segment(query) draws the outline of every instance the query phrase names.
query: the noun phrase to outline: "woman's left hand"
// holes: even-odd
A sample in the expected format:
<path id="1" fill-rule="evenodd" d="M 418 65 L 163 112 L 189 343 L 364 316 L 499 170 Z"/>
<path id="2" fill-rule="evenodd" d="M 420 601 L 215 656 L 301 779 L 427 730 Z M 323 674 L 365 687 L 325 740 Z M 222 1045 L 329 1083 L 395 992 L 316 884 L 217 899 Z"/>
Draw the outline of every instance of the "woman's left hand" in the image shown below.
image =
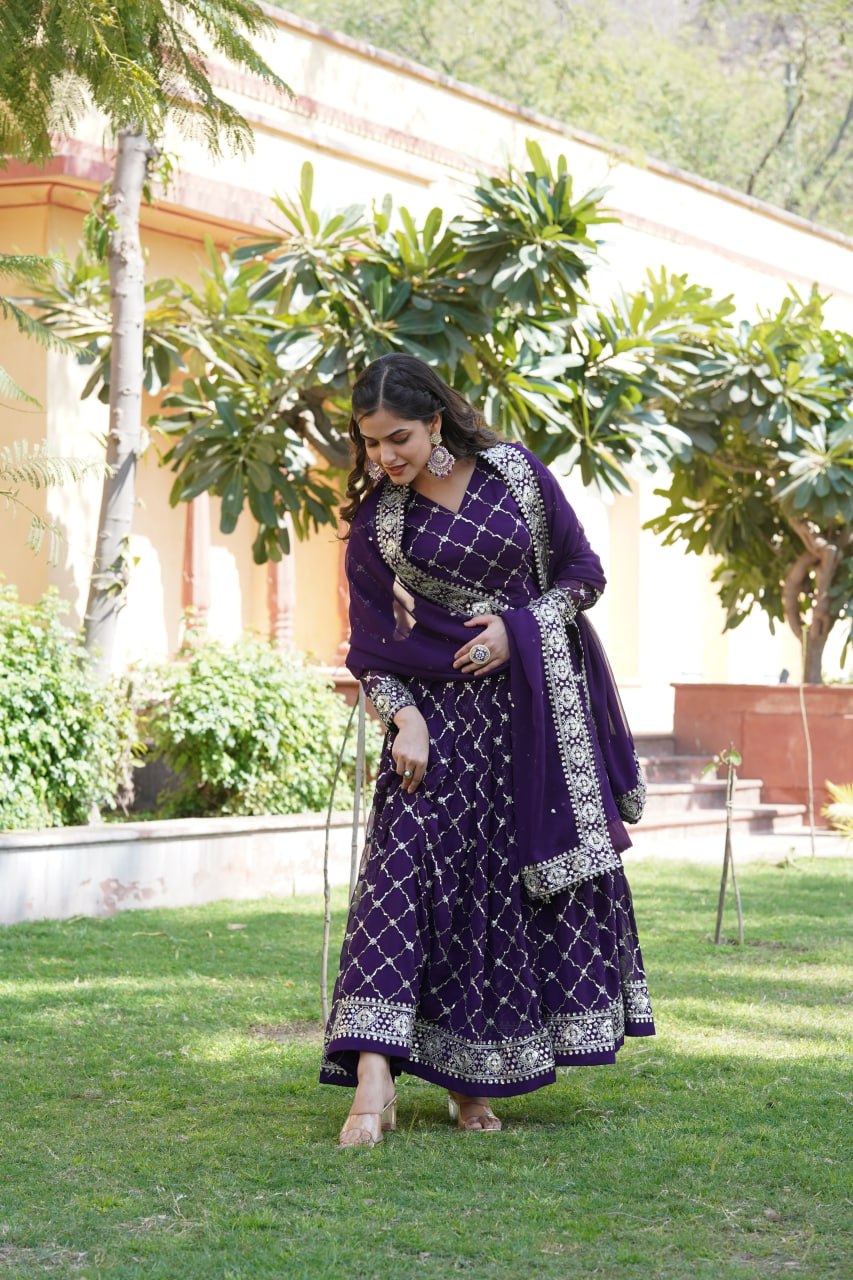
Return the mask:
<path id="1" fill-rule="evenodd" d="M 477 627 L 482 628 L 480 633 L 472 636 L 471 642 L 458 650 L 454 656 L 453 667 L 467 674 L 484 675 L 504 665 L 509 659 L 509 643 L 505 625 L 499 615 L 484 614 L 465 621 L 464 626 L 472 628 Z M 490 658 L 487 663 L 472 663 L 469 656 L 471 647 L 475 644 L 485 645 L 490 650 Z"/>

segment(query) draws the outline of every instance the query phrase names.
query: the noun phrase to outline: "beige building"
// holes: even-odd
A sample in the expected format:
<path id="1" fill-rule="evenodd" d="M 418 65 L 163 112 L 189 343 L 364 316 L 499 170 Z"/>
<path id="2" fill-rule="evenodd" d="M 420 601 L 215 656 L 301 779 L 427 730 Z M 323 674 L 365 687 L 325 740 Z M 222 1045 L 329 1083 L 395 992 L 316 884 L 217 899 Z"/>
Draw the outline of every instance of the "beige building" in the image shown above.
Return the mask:
<path id="1" fill-rule="evenodd" d="M 548 155 L 565 154 L 578 191 L 606 183 L 609 203 L 621 222 L 602 227 L 603 259 L 593 281 L 601 295 L 620 284 L 630 289 L 661 264 L 733 295 L 744 315 L 779 303 L 788 283 L 833 294 L 827 310 L 831 324 L 853 328 L 853 241 L 766 205 L 654 161 L 638 165 L 570 127 L 274 9 L 275 34 L 265 54 L 295 90 L 292 101 L 225 65 L 212 68 L 215 81 L 255 127 L 256 150 L 249 160 L 227 157 L 213 164 L 201 145 L 173 136 L 165 145 L 180 156 L 178 178 L 169 192 L 142 213 L 150 276 L 194 276 L 202 262 L 204 237 L 225 248 L 239 236 L 264 231 L 274 213 L 268 195 L 293 192 L 304 160 L 314 163 L 316 203 L 332 207 L 391 196 L 421 218 L 433 205 L 458 209 L 477 169 L 524 161 L 524 139 L 534 138 Z M 637 729 L 669 727 L 672 680 L 776 680 L 782 666 L 798 671 L 798 647 L 783 631 L 773 637 L 757 616 L 734 633 L 722 634 L 723 614 L 709 581 L 710 564 L 661 545 L 641 526 L 659 507 L 660 478 L 641 481 L 632 496 L 606 502 L 569 475 L 565 486 L 603 560 L 611 585 L 595 611 Z M 341 547 L 329 529 L 296 548 L 292 561 L 276 571 L 253 565 L 248 519 L 230 538 L 219 534 L 217 510 L 169 508 L 170 473 L 159 467 L 156 441 L 141 462 L 132 554 L 138 559 L 120 629 L 118 659 L 122 664 L 174 652 L 180 638 L 186 529 L 192 525 L 196 555 L 210 558 L 210 630 L 229 639 L 245 628 L 282 634 L 326 664 L 339 665 L 345 626 L 340 595 Z M 108 172 L 101 119 L 91 116 L 44 169 L 14 163 L 0 173 L 0 246 L 7 251 L 74 253 L 84 212 Z M 87 373 L 66 357 L 46 353 L 5 326 L 2 362 L 41 401 L 44 411 L 0 408 L 0 444 L 27 437 L 67 454 L 92 455 L 105 428 L 104 406 L 78 397 Z M 25 549 L 26 520 L 0 516 L 0 571 L 30 600 L 55 583 L 80 619 L 85 600 L 99 501 L 99 484 L 48 490 L 45 510 L 66 532 L 59 563 L 53 566 Z"/>

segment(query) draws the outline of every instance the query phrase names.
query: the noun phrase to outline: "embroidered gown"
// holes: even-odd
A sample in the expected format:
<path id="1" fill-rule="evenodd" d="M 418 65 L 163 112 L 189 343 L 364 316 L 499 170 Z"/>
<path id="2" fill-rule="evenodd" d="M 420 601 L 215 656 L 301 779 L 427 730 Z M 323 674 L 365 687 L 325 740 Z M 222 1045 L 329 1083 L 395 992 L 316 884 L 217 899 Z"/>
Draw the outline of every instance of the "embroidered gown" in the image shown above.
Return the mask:
<path id="1" fill-rule="evenodd" d="M 483 678 L 404 674 L 399 661 L 384 669 L 355 669 L 387 729 L 356 887 L 351 904 L 323 1049 L 320 1082 L 354 1087 L 360 1050 L 389 1055 L 392 1075 L 405 1071 L 471 1096 L 502 1096 L 526 1093 L 556 1080 L 556 1066 L 612 1063 L 625 1037 L 655 1034 L 629 888 L 619 854 L 629 843 L 616 811 L 603 805 L 602 794 L 612 803 L 601 746 L 604 730 L 595 728 L 576 618 L 597 598 L 601 587 L 573 578 L 546 590 L 535 502 L 528 482 L 556 485 L 540 463 L 519 446 L 501 444 L 480 454 L 457 513 L 404 486 L 381 482 L 378 502 L 360 510 L 371 547 L 396 520 L 398 561 L 392 561 L 394 595 L 413 604 L 420 586 L 461 616 L 506 610 L 514 650 L 534 614 L 545 640 L 575 632 L 571 663 L 557 655 L 554 671 L 573 666 L 561 697 L 577 696 L 577 705 L 553 703 L 556 721 L 583 722 L 574 739 L 561 738 L 566 792 L 576 797 L 577 836 L 559 846 L 559 854 L 531 866 L 532 824 L 519 802 L 528 768 L 518 721 L 519 687 L 509 666 Z M 396 711 L 413 703 L 421 710 L 429 729 L 430 757 L 424 781 L 412 796 L 401 790 L 391 755 Z M 546 783 L 537 801 L 546 821 L 564 825 L 556 781 L 540 767 Z M 636 818 L 645 792 L 640 774 L 634 788 L 618 797 L 621 815 Z M 447 638 L 448 670 L 456 648 L 479 633 L 474 627 Z M 483 597 L 479 603 L 442 596 L 435 583 Z M 576 520 L 561 493 L 552 499 L 560 509 Z M 352 590 L 357 584 L 358 564 L 348 567 Z"/>

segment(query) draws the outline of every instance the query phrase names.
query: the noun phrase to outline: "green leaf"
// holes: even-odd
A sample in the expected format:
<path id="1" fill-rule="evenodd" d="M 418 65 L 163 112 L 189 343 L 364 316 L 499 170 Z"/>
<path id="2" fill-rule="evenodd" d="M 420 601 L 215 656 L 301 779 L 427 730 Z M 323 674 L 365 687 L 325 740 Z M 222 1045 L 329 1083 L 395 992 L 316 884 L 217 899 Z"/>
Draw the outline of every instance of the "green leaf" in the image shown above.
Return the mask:
<path id="1" fill-rule="evenodd" d="M 546 179 L 550 179 L 551 175 L 551 170 L 549 165 L 545 158 L 541 148 L 535 140 L 528 138 L 525 144 L 525 148 L 534 170 L 537 177 Z"/>
<path id="2" fill-rule="evenodd" d="M 251 513 L 259 523 L 269 528 L 275 527 L 277 523 L 277 515 L 271 489 L 259 490 L 251 480 L 247 487 L 247 494 Z"/>
<path id="3" fill-rule="evenodd" d="M 252 485 L 261 493 L 267 493 L 272 487 L 272 478 L 271 469 L 255 458 L 249 458 L 246 463 L 247 474 Z"/>
<path id="4" fill-rule="evenodd" d="M 406 208 L 401 206 L 399 213 L 405 229 L 408 240 L 412 246 L 417 247 L 418 243 L 418 234 L 413 220 L 409 212 Z"/>
<path id="5" fill-rule="evenodd" d="M 423 244 L 427 254 L 431 251 L 437 234 L 441 226 L 443 218 L 443 213 L 440 207 L 434 207 L 430 212 L 426 218 L 423 230 Z"/>
<path id="6" fill-rule="evenodd" d="M 313 191 L 313 166 L 310 161 L 306 160 L 302 165 L 300 177 L 300 200 L 303 210 L 306 211 L 310 210 Z"/>
<path id="7" fill-rule="evenodd" d="M 245 495 L 242 471 L 238 466 L 234 471 L 222 494 L 221 507 L 220 528 L 222 532 L 227 534 L 233 532 L 243 508 Z"/>

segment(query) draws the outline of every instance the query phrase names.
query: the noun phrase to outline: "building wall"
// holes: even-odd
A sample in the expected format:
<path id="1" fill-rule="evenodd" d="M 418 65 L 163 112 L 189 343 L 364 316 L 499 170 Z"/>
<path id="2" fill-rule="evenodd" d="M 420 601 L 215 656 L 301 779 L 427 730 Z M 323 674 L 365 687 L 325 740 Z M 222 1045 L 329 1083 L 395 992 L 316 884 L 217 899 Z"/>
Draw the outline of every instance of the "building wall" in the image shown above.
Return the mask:
<path id="1" fill-rule="evenodd" d="M 45 558 L 36 559 L 25 545 L 30 518 L 26 510 L 20 508 L 15 515 L 0 502 L 0 577 L 22 588 L 29 598 L 38 597 L 48 586 L 49 575 Z M 9 192 L 0 187 L 0 247 L 4 252 L 42 253 L 46 244 L 49 209 L 41 204 L 33 206 L 17 192 Z M 47 363 L 42 349 L 18 333 L 11 321 L 0 322 L 0 363 L 28 393 L 44 405 L 47 400 Z M 35 445 L 46 436 L 46 416 L 43 409 L 17 402 L 5 407 L 0 402 L 0 446 L 18 442 Z M 44 514 L 44 493 L 21 494 L 31 509 L 40 515 Z M 14 293 L 13 283 L 6 276 L 0 283 L 4 292 Z"/>
<path id="2" fill-rule="evenodd" d="M 621 285 L 629 289 L 662 264 L 734 296 L 742 314 L 779 304 L 789 281 L 804 289 L 815 281 L 832 296 L 826 312 L 834 325 L 853 326 L 853 277 L 850 240 L 651 160 L 643 167 L 562 124 L 275 10 L 276 31 L 265 52 L 295 90 L 291 100 L 225 67 L 213 67 L 222 89 L 255 126 L 256 148 L 252 157 L 225 156 L 214 164 L 197 142 L 168 137 L 165 148 L 181 156 L 177 182 L 143 216 L 149 275 L 197 279 L 207 235 L 223 247 L 278 220 L 269 195 L 293 193 L 306 158 L 315 166 L 315 203 L 332 207 L 381 199 L 387 192 L 421 218 L 435 204 L 452 213 L 460 208 L 476 170 L 525 162 L 524 139 L 533 137 L 549 155 L 565 154 L 578 191 L 606 183 L 608 204 L 622 221 L 600 228 L 603 260 L 592 279 L 600 297 Z M 665 729 L 671 718 L 670 680 L 775 680 L 783 667 L 798 671 L 797 645 L 783 631 L 772 637 L 760 617 L 723 636 L 723 615 L 709 580 L 711 564 L 659 544 L 642 526 L 660 507 L 663 478 L 643 479 L 632 495 L 607 502 L 569 476 L 564 483 L 605 563 L 610 588 L 595 613 L 636 724 Z M 172 653 L 180 641 L 184 511 L 168 507 L 171 476 L 156 461 L 159 442 L 151 448 L 139 468 L 139 505 L 131 553 L 139 557 L 118 637 L 121 663 Z M 103 124 L 93 115 L 43 172 L 16 163 L 0 174 L 0 245 L 30 250 L 75 249 L 83 211 L 110 169 L 102 148 Z M 78 397 L 87 372 L 10 332 L 3 331 L 3 363 L 43 402 L 44 412 L 0 411 L 0 440 L 47 437 L 60 452 L 95 453 L 106 422 L 104 406 Z M 76 619 L 83 610 L 99 502 L 98 482 L 48 492 L 47 509 L 68 533 L 58 565 L 49 566 L 24 548 L 25 524 L 4 519 L 0 532 L 0 571 L 32 599 L 52 581 L 70 601 Z M 328 528 L 295 549 L 295 642 L 319 660 L 334 665 L 341 655 L 340 544 Z M 251 562 L 251 527 L 242 523 L 231 537 L 220 536 L 214 502 L 211 519 L 211 630 L 230 639 L 242 628 L 267 631 L 267 574 Z"/>

